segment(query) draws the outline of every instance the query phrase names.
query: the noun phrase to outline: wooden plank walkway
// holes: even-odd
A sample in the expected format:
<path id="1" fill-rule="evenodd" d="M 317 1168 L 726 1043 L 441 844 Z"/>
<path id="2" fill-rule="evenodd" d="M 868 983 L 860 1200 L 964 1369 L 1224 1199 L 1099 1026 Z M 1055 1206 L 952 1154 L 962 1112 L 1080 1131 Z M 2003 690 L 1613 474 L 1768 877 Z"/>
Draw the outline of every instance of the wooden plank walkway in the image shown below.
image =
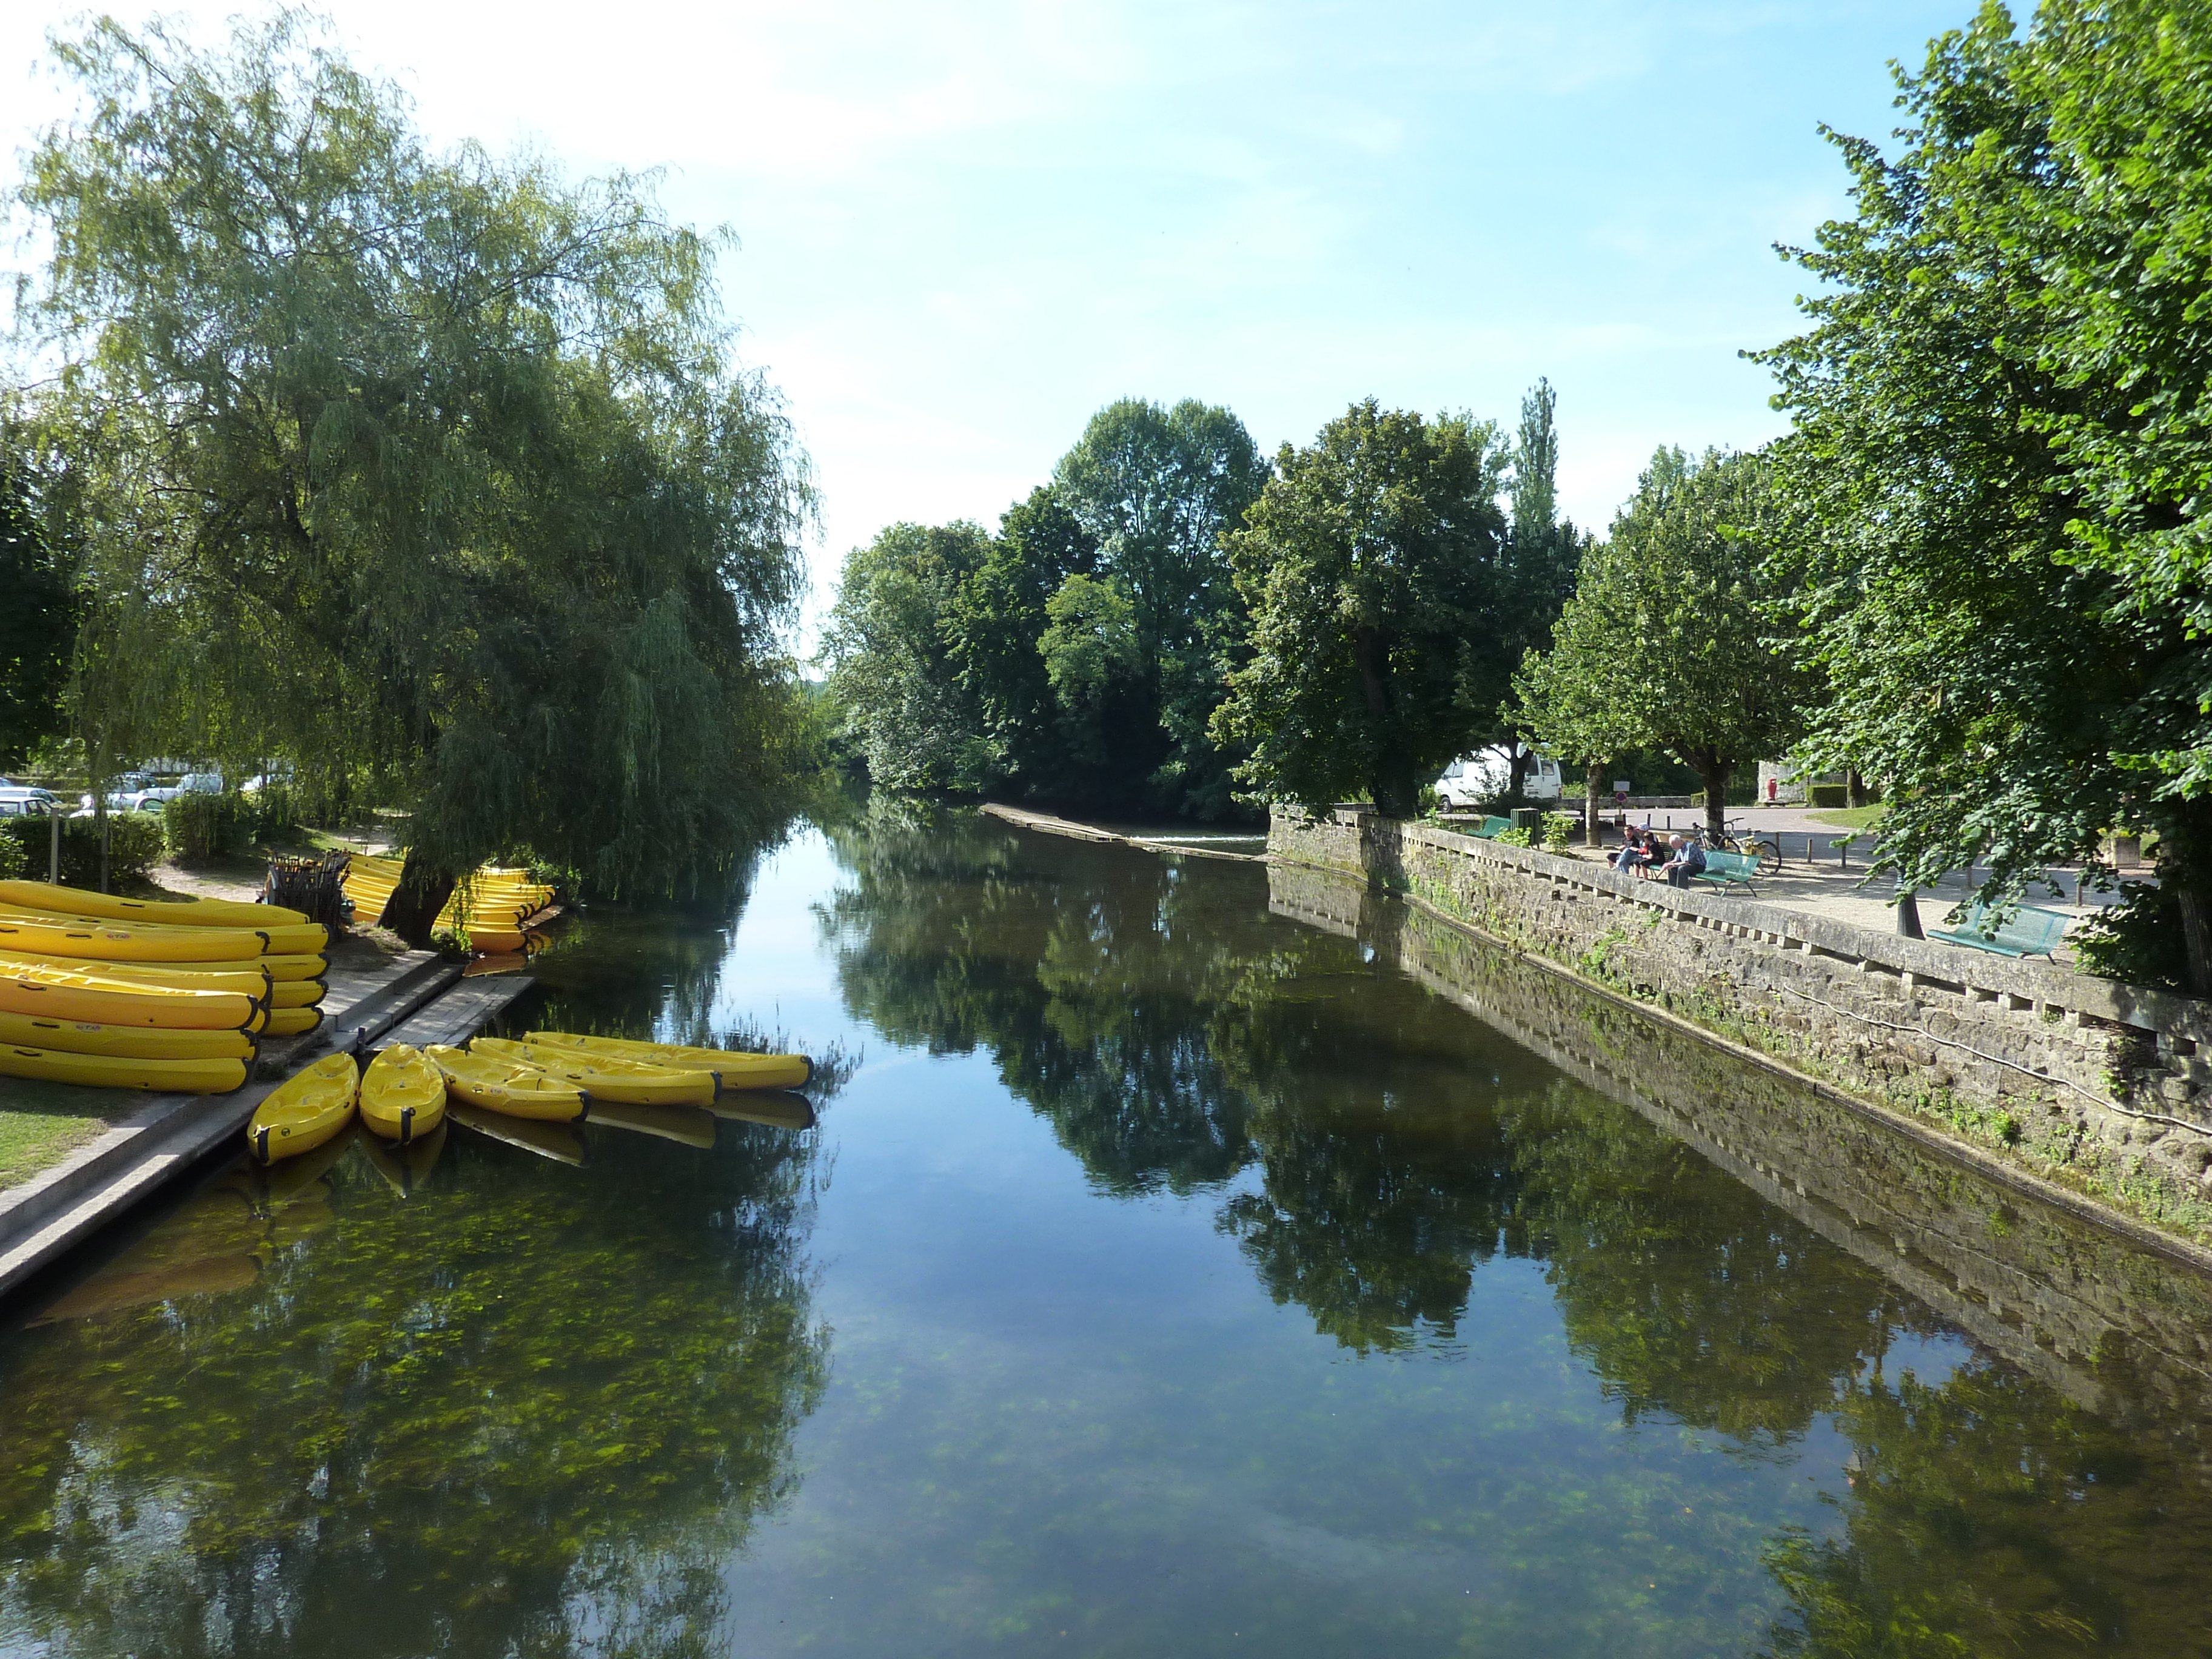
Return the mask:
<path id="1" fill-rule="evenodd" d="M 0 1195 L 0 1297 L 143 1200 L 223 1141 L 239 1137 L 260 1101 L 297 1069 L 324 1054 L 356 1046 L 366 1050 L 389 1041 L 457 1042 L 529 988 L 533 981 L 521 974 L 463 981 L 462 963 L 420 950 L 366 970 L 334 968 L 327 982 L 325 1022 L 315 1031 L 264 1048 L 255 1079 L 229 1096 L 155 1096 L 102 1135 L 62 1162 Z"/>

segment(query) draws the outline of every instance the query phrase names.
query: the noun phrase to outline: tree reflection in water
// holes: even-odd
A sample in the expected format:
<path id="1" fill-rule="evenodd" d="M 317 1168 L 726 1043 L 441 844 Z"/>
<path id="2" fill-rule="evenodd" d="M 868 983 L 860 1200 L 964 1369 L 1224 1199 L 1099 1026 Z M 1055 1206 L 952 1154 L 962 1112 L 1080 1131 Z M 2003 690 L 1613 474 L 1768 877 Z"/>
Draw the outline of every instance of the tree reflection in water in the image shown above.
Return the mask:
<path id="1" fill-rule="evenodd" d="M 2209 1514 L 2194 1427 L 2114 1383 L 2117 1421 L 1999 1362 L 1976 1356 L 1925 1384 L 1883 1358 L 1900 1341 L 1958 1346 L 1942 1316 L 1647 1121 L 1372 962 L 1355 941 L 1267 915 L 1255 872 L 1208 871 L 1197 878 L 1128 852 L 1013 832 L 977 817 L 898 808 L 839 842 L 850 881 L 824 912 L 848 1006 L 894 1039 L 943 1053 L 988 1049 L 1008 1087 L 1044 1116 L 1099 1187 L 1119 1194 L 1222 1187 L 1219 1217 L 1273 1298 L 1305 1308 L 1319 1333 L 1363 1355 L 1459 1346 L 1474 1272 L 1500 1255 L 1541 1262 L 1570 1343 L 1628 1421 L 1657 1420 L 1717 1435 L 1733 1455 L 1792 1462 L 1831 1431 L 1850 1445 L 1833 1532 L 1774 1538 L 1768 1564 L 1790 1608 L 1761 1646 L 1777 1656 L 2074 1652 L 2104 1644 L 2166 1654 L 2208 1648 L 2184 1575 Z"/>
<path id="2" fill-rule="evenodd" d="M 826 1384 L 829 1336 L 810 1313 L 816 1136 L 728 1123 L 714 1153 L 668 1158 L 651 1142 L 605 1133 L 580 1176 L 475 1139 L 453 1139 L 435 1179 L 403 1204 L 355 1150 L 295 1193 L 234 1180 L 193 1200 L 9 1346 L 0 1369 L 11 1479 L 0 1486 L 9 1559 L 0 1581 L 9 1632 L 66 1652 L 289 1656 L 308 1632 L 319 1655 L 692 1653 L 709 1652 L 726 1610 L 722 1562 L 793 1487 L 790 1439 Z"/>

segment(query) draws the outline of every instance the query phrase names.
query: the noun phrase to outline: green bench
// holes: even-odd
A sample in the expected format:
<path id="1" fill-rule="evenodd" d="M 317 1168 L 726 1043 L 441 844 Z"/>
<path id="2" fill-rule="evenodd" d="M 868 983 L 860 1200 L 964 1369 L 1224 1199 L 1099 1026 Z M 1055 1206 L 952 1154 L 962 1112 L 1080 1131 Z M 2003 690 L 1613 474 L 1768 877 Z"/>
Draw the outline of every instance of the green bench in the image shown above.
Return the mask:
<path id="1" fill-rule="evenodd" d="M 1759 872 L 1759 860 L 1754 856 L 1711 849 L 1705 854 L 1706 868 L 1691 879 L 1724 889 L 1741 884 L 1757 896 L 1753 882 Z"/>
<path id="2" fill-rule="evenodd" d="M 2040 955 L 2048 957 L 2063 941 L 2071 918 L 2063 913 L 2024 906 L 2000 926 L 1990 927 L 1988 909 L 1978 899 L 1971 905 L 1964 927 L 1957 929 L 1929 929 L 1928 938 L 2011 957 Z"/>
<path id="3" fill-rule="evenodd" d="M 1502 817 L 1493 815 L 1486 817 L 1482 823 L 1467 832 L 1477 839 L 1491 839 L 1512 827 L 1510 819 Z"/>

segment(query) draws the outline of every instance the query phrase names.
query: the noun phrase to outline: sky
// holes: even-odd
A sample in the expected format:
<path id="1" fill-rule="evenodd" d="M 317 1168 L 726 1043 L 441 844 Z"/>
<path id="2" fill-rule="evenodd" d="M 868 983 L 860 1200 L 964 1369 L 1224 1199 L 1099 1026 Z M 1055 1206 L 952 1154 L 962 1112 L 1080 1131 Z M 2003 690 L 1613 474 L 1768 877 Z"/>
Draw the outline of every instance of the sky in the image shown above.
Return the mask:
<path id="1" fill-rule="evenodd" d="M 1784 429 L 1765 371 L 1739 356 L 1794 332 L 1805 278 L 1773 252 L 1849 210 L 1843 167 L 1820 126 L 1881 139 L 1897 123 L 1888 61 L 1918 64 L 1932 36 L 1967 21 L 1971 0 L 1494 3 L 1048 4 L 987 0 L 935 3 L 483 3 L 479 0 L 330 0 L 321 9 L 355 62 L 402 87 L 431 140 L 540 153 L 578 176 L 655 168 L 672 216 L 737 233 L 722 276 L 743 358 L 780 387 L 815 468 L 823 502 L 804 648 L 847 550 L 895 520 L 996 522 L 1115 398 L 1200 398 L 1232 408 L 1265 450 L 1304 441 L 1354 400 L 1516 420 L 1521 395 L 1540 375 L 1558 388 L 1563 510 L 1602 528 L 1656 445 L 1751 447 Z M 12 180 L 34 131 L 73 106 L 46 60 L 46 35 L 82 15 L 78 5 L 13 0 L 0 7 L 0 164 Z M 127 24 L 158 10 L 209 43 L 240 5 L 113 6 Z"/>

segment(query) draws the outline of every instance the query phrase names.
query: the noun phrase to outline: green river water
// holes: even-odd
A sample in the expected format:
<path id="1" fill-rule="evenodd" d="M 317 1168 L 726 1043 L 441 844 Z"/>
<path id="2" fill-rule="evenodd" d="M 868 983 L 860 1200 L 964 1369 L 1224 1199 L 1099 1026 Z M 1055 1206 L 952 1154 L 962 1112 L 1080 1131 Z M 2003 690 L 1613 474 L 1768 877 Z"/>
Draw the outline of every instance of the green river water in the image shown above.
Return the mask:
<path id="1" fill-rule="evenodd" d="M 549 1157 L 454 1128 L 428 1170 L 380 1170 L 362 1148 L 274 1182 L 220 1170 L 12 1308 L 0 1342 L 0 1649 L 5 1656 L 1409 1655 L 1586 1656 L 2207 1653 L 2206 1287 L 2193 1277 L 1541 975 L 1316 878 L 1030 836 L 973 815 L 879 809 L 847 828 L 803 831 L 760 860 L 741 908 L 682 921 L 594 913 L 568 932 L 512 1021 L 686 1039 L 779 1032 L 824 1059 L 812 1127 L 722 1120 L 710 1146 L 592 1126 Z"/>

